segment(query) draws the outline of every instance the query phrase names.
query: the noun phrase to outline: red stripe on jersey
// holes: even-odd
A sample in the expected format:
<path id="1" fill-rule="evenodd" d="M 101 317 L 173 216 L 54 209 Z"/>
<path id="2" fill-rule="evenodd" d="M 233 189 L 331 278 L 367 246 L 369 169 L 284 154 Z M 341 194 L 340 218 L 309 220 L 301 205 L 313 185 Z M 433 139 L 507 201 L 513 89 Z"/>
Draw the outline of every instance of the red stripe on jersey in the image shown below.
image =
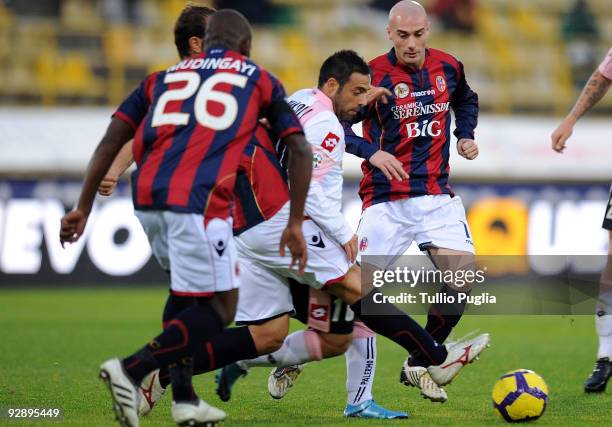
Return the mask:
<path id="1" fill-rule="evenodd" d="M 137 184 L 137 203 L 140 205 L 149 205 L 153 203 L 153 198 L 152 189 L 154 180 L 158 173 L 160 166 L 163 161 L 166 152 L 172 144 L 176 126 L 172 125 L 162 125 L 157 128 L 157 137 L 144 164 L 140 163 L 143 149 L 142 144 L 142 132 L 139 132 L 139 136 L 135 141 L 135 145 L 133 151 L 140 167 Z M 164 112 L 168 113 L 177 112 L 181 112 L 183 101 L 171 101 L 166 104 Z M 167 90 L 178 89 L 187 85 L 183 82 L 168 83 Z M 148 92 L 152 91 L 152 85 Z"/>
<path id="2" fill-rule="evenodd" d="M 409 174 L 411 173 L 411 162 L 413 154 L 413 144 L 404 142 L 409 140 L 407 128 L 408 123 L 416 122 L 419 117 L 412 117 L 399 120 L 399 130 L 396 144 L 394 154 L 398 160 L 402 163 L 405 171 Z M 401 181 L 395 180 L 390 181 L 390 201 L 397 200 L 403 198 L 401 194 L 410 192 L 410 180 L 405 180 Z M 394 88 L 398 83 L 404 83 L 408 85 L 410 94 L 415 90 L 412 80 L 407 73 L 401 77 L 405 77 L 401 80 L 392 78 L 390 73 L 389 75 Z M 404 99 L 408 103 L 416 102 L 415 98 L 408 97 Z M 396 105 L 401 105 L 396 98 Z"/>
<path id="3" fill-rule="evenodd" d="M 426 184 L 427 194 L 442 194 L 443 190 L 440 186 L 438 182 L 441 173 L 440 170 L 444 159 L 442 153 L 444 146 L 447 142 L 445 135 L 447 120 L 450 120 L 450 116 L 447 111 L 439 112 L 434 114 L 432 121 L 437 121 L 441 124 L 439 130 L 440 134 L 436 137 L 432 137 L 432 140 L 426 165 L 428 174 Z M 434 103 L 445 103 L 449 101 L 448 89 L 448 85 L 444 71 L 440 63 L 436 67 L 429 71 L 429 77 L 430 87 L 436 90 L 437 95 L 434 98 Z M 443 92 L 438 86 L 437 80 L 440 76 L 444 82 Z M 434 133 L 437 130 L 433 129 Z"/>
<path id="4" fill-rule="evenodd" d="M 289 192 L 287 183 L 265 153 L 260 149 L 255 149 L 252 157 L 250 174 L 249 174 L 251 185 L 259 211 L 266 220 L 271 218 L 275 214 L 289 201 Z"/>
<path id="5" fill-rule="evenodd" d="M 134 122 L 129 116 L 124 113 L 120 111 L 118 111 L 113 114 L 113 117 L 117 118 L 123 121 L 127 124 L 135 131 L 136 131 L 139 125 Z"/>
<path id="6" fill-rule="evenodd" d="M 178 164 L 171 177 L 168 188 L 167 203 L 170 205 L 187 206 L 189 202 L 192 187 L 197 171 L 214 140 L 216 131 L 206 127 L 196 125 Z M 216 90 L 219 90 L 220 85 L 218 85 Z"/>
<path id="7" fill-rule="evenodd" d="M 223 157 L 217 177 L 217 183 L 210 193 L 204 212 L 205 220 L 207 221 L 214 218 L 225 218 L 229 216 L 229 207 L 232 197 L 236 174 L 237 167 L 240 157 L 252 135 L 252 128 L 257 121 L 258 116 L 261 109 L 261 98 L 254 92 L 251 97 L 239 128 L 234 139 L 231 142 Z"/>
<path id="8" fill-rule="evenodd" d="M 159 71 L 151 74 L 145 84 L 145 90 L 148 100 L 149 104 L 151 104 L 153 100 L 153 92 L 155 85 L 155 83 L 161 71 Z"/>

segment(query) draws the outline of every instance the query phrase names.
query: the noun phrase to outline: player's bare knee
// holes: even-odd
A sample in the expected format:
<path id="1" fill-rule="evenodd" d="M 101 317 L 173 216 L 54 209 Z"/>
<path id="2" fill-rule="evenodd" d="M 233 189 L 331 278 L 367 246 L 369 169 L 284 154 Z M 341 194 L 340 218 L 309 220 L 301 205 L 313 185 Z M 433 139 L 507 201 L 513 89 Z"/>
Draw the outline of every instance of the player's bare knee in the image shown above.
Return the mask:
<path id="1" fill-rule="evenodd" d="M 333 357 L 344 354 L 346 352 L 352 341 L 352 334 L 341 334 L 319 333 L 323 358 L 328 358 Z"/>
<path id="2" fill-rule="evenodd" d="M 284 315 L 279 318 L 271 320 L 259 325 L 249 325 L 249 330 L 254 341 L 257 350 L 259 354 L 266 354 L 276 351 L 281 348 L 288 333 L 289 321 L 288 316 Z"/>

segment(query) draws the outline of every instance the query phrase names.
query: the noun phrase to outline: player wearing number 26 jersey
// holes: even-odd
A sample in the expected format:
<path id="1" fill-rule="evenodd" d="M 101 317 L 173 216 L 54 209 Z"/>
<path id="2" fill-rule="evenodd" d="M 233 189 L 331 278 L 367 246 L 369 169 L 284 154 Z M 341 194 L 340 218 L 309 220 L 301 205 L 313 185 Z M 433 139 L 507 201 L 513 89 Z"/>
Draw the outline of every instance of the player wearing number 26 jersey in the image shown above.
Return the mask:
<path id="1" fill-rule="evenodd" d="M 166 210 L 204 214 L 207 219 L 216 217 L 225 218 L 229 216 L 230 204 L 239 159 L 242 152 L 254 133 L 258 117 L 264 116 L 269 119 L 275 133 L 281 137 L 303 131 L 295 116 L 288 111 L 278 107 L 278 103 L 284 103 L 285 92 L 281 84 L 269 73 L 238 53 L 225 49 L 213 48 L 199 56 L 187 59 L 164 71 L 151 74 L 120 106 L 115 115 L 135 127 L 139 123 L 134 139 L 133 152 L 138 167 L 133 176 L 133 193 L 135 208 L 139 210 Z"/>

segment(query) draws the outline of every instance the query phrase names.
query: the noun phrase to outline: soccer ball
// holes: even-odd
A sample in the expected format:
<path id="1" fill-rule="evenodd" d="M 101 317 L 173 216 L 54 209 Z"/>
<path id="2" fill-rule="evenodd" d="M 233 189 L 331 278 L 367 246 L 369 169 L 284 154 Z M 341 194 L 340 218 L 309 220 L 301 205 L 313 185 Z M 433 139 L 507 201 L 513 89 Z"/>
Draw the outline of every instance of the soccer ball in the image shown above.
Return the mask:
<path id="1" fill-rule="evenodd" d="M 548 396 L 549 392 L 548 387 L 542 378 L 533 371 L 525 369 L 519 369 L 507 373 L 500 377 L 494 386 L 492 393 L 493 406 L 498 414 L 509 422 L 516 422 L 534 420 L 540 417 L 545 411 L 548 400 Z"/>

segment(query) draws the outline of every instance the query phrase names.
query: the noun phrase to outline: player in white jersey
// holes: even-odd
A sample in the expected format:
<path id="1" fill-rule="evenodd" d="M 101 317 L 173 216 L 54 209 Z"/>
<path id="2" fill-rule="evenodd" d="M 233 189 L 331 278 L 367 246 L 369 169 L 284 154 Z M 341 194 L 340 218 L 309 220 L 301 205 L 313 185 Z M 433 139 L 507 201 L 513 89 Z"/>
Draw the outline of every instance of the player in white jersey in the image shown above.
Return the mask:
<path id="1" fill-rule="evenodd" d="M 285 278 L 291 278 L 315 288 L 321 288 L 344 301 L 369 328 L 393 340 L 410 352 L 421 351 L 427 356 L 428 371 L 440 385 L 450 382 L 459 369 L 476 357 L 488 343 L 489 338 L 486 334 L 453 346 L 440 346 L 414 321 L 391 304 L 377 302 L 378 291 L 361 287 L 361 273 L 359 267 L 352 264 L 357 252 L 356 239 L 341 213 L 342 169 L 341 163 L 344 152 L 344 132 L 338 119 L 350 120 L 366 102 L 366 92 L 369 88 L 369 68 L 358 55 L 350 51 L 342 51 L 333 55 L 323 64 L 317 89 L 302 90 L 290 97 L 289 102 L 300 119 L 308 141 L 313 145 L 314 169 L 305 212 L 308 217 L 303 226 L 304 235 L 309 248 L 309 257 L 304 276 L 300 277 L 288 270 L 286 259 L 278 255 L 278 249 L 272 238 L 280 231 L 278 226 L 287 213 L 283 209 L 272 218 L 242 233 L 236 242 L 242 259 L 249 260 L 242 264 L 241 276 L 243 282 L 236 321 L 244 323 L 267 322 L 293 310 L 291 297 Z M 316 334 L 311 330 L 297 332 L 287 337 L 281 349 L 266 356 L 242 362 L 242 366 L 272 365 L 282 367 L 337 355 L 340 345 L 330 346 L 328 340 L 335 339 L 337 345 L 345 338 L 339 336 Z M 326 71 L 329 64 L 342 59 L 339 63 L 356 64 L 354 71 L 349 69 L 345 79 L 327 76 Z M 226 384 L 229 388 L 238 377 L 233 377 Z M 285 392 L 287 388 L 280 383 L 280 392 Z M 424 372 L 415 379 L 417 386 Z M 273 335 L 279 332 L 269 328 L 269 333 Z M 341 74 L 343 66 L 339 66 L 336 72 Z M 228 367 L 225 371 L 237 371 Z"/>
<path id="2" fill-rule="evenodd" d="M 327 60 L 328 68 L 342 64 L 341 71 L 350 74 L 351 62 L 361 66 L 362 83 L 349 88 L 361 96 L 361 101 L 351 104 L 349 99 L 330 97 L 319 88 L 299 90 L 287 99 L 300 120 L 313 152 L 313 175 L 305 209 L 306 219 L 303 228 L 311 256 L 304 275 L 300 277 L 289 270 L 280 256 L 276 244 L 261 244 L 279 232 L 277 226 L 288 213 L 286 207 L 267 222 L 244 232 L 236 238 L 242 262 L 241 274 L 246 285 L 240 295 L 236 322 L 240 324 L 257 323 L 294 310 L 292 295 L 309 299 L 309 314 L 299 313 L 303 307 L 295 307 L 301 320 L 308 322 L 310 328 L 290 334 L 280 349 L 272 354 L 224 368 L 218 378 L 218 393 L 222 398 L 229 399 L 233 382 L 251 366 L 279 366 L 270 373 L 269 390 L 273 397 L 282 398 L 302 370 L 302 363 L 340 355 L 347 352 L 347 386 L 349 393 L 345 415 L 373 418 L 404 418 L 408 414 L 388 410 L 375 403 L 371 394 L 375 365 L 375 334 L 359 321 L 353 331 L 352 312 L 344 302 L 340 308 L 334 298 L 319 289 L 343 280 L 356 255 L 356 236 L 342 214 L 342 162 L 344 154 L 344 131 L 335 111 L 347 109 L 355 113 L 365 104 L 369 71 L 366 64 L 354 52 L 339 52 Z M 304 284 L 314 288 L 305 297 L 298 287 Z M 329 74 L 324 65 L 320 87 L 324 86 Z M 288 287 L 286 278 L 293 278 L 293 287 Z M 334 81 L 342 79 L 336 73 Z M 345 319 L 334 319 L 341 316 Z"/>
<path id="3" fill-rule="evenodd" d="M 584 384 L 584 390 L 588 393 L 605 391 L 609 379 L 612 375 L 612 187 L 609 200 L 606 209 L 602 227 L 609 232 L 608 258 L 606 266 L 602 272 L 600 279 L 600 293 L 596 311 L 596 328 L 599 338 L 599 348 L 594 370 Z M 552 148 L 561 154 L 566 147 L 566 142 L 572 134 L 574 126 L 579 119 L 606 94 L 612 83 L 612 47 L 601 64 L 593 73 L 571 111 L 563 121 L 552 134 Z"/>

